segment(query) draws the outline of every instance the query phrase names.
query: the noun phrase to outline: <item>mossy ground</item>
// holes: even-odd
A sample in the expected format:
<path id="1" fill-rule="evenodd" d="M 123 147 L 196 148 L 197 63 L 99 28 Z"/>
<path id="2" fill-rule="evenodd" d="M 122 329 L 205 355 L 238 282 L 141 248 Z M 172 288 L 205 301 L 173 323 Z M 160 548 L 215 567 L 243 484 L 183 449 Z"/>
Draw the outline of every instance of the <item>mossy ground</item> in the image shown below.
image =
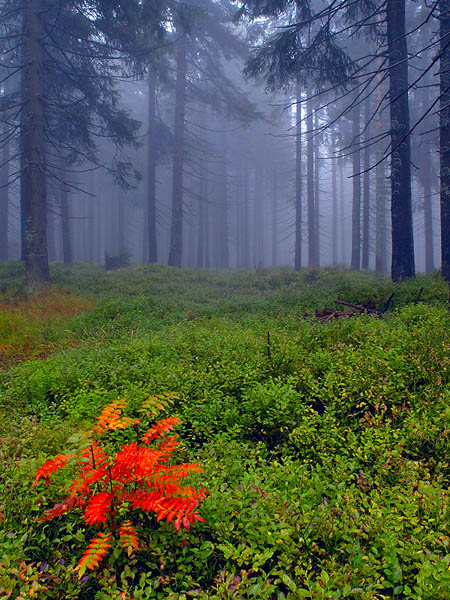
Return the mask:
<path id="1" fill-rule="evenodd" d="M 86 265 L 52 267 L 55 288 L 44 302 L 20 300 L 23 273 L 18 263 L 0 266 L 0 286 L 3 296 L 0 324 L 3 364 L 0 374 L 0 454 L 4 466 L 0 478 L 0 597 L 18 597 L 34 584 L 40 598 L 250 598 L 379 599 L 392 598 L 442 600 L 450 598 L 450 460 L 450 322 L 447 287 L 436 274 L 395 285 L 372 274 L 326 269 L 295 273 L 289 270 L 209 272 L 138 265 L 112 272 Z M 204 472 L 196 479 L 212 492 L 200 510 L 207 521 L 182 534 L 148 519 L 147 550 L 131 560 L 114 554 L 98 575 L 79 582 L 73 570 L 92 533 L 75 514 L 42 524 L 35 521 L 53 501 L 51 490 L 30 489 L 32 473 L 46 458 L 67 449 L 70 435 L 85 430 L 106 403 L 125 396 L 133 410 L 148 396 L 167 391 L 179 396 L 173 411 L 181 416 L 182 459 L 202 463 Z M 322 324 L 304 316 L 318 307 L 332 306 L 339 295 L 349 302 L 370 300 L 383 304 L 395 290 L 393 309 L 381 319 L 367 316 Z M 412 304 L 421 286 L 423 302 Z M 270 357 L 266 344 L 270 331 Z"/>

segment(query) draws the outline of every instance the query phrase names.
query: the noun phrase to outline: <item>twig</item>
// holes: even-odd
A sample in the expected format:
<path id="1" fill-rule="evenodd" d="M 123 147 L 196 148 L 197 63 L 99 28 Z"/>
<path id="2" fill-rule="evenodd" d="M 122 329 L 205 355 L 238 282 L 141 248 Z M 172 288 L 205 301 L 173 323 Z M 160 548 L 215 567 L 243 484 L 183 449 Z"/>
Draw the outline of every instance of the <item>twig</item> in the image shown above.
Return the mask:
<path id="1" fill-rule="evenodd" d="M 414 301 L 414 306 L 418 306 L 417 305 L 421 299 L 421 296 L 424 289 L 425 288 L 421 287 L 415 300 Z"/>

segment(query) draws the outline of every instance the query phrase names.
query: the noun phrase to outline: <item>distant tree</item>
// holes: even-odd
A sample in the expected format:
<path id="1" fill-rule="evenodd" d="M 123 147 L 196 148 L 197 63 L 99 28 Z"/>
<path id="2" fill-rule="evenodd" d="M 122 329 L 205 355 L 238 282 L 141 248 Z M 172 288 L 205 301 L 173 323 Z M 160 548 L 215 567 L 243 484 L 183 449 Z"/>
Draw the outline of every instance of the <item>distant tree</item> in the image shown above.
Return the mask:
<path id="1" fill-rule="evenodd" d="M 12 0 L 0 7 L 0 27 L 4 35 L 1 41 L 3 54 L 15 65 L 17 72 L 11 72 L 11 78 L 21 75 L 21 88 L 15 114 L 19 119 L 10 118 L 7 125 L 16 138 L 20 138 L 21 164 L 21 205 L 23 228 L 22 232 L 28 289 L 33 290 L 49 282 L 46 217 L 47 211 L 47 191 L 49 179 L 58 180 L 57 163 L 62 155 L 70 165 L 88 159 L 99 165 L 96 153 L 95 137 L 109 138 L 116 144 L 118 151 L 111 170 L 122 184 L 126 184 L 132 167 L 120 152 L 124 145 L 134 142 L 138 126 L 119 106 L 115 79 L 120 75 L 131 74 L 132 68 L 140 56 L 143 42 L 142 32 L 145 19 L 149 18 L 148 5 L 137 0 L 97 0 L 78 2 L 66 0 Z"/>
<path id="2" fill-rule="evenodd" d="M 248 65 L 247 72 L 255 76 L 264 76 L 269 87 L 275 89 L 297 81 L 299 75 L 318 92 L 328 85 L 335 89 L 347 87 L 354 83 L 353 72 L 360 68 L 359 61 L 369 58 L 374 61 L 377 56 L 350 56 L 344 49 L 345 45 L 342 33 L 351 31 L 356 34 L 365 31 L 368 36 L 386 27 L 388 72 L 390 87 L 389 100 L 391 119 L 391 153 L 392 237 L 392 279 L 397 280 L 415 275 L 412 221 L 410 143 L 409 139 L 408 62 L 405 21 L 405 0 L 369 0 L 322 3 L 311 0 L 242 0 L 240 14 L 254 19 L 264 17 L 275 19 L 285 18 L 281 30 L 259 44 Z M 384 12 L 384 19 L 379 18 Z"/>
<path id="3" fill-rule="evenodd" d="M 450 35 L 450 0 L 441 0 L 439 4 L 440 16 L 440 107 L 440 175 L 441 239 L 442 271 L 443 276 L 450 284 L 450 45 L 449 41 Z"/>

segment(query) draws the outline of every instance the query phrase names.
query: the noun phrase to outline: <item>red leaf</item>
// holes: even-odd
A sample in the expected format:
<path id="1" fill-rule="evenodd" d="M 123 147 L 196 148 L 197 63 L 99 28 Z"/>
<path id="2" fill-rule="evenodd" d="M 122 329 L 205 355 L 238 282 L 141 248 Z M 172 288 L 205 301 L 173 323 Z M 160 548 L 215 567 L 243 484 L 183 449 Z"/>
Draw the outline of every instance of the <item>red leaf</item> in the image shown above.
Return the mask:
<path id="1" fill-rule="evenodd" d="M 67 463 L 74 455 L 72 454 L 59 454 L 51 459 L 47 461 L 37 470 L 35 479 L 32 485 L 32 487 L 36 486 L 41 479 L 45 479 L 47 484 L 49 483 L 49 479 L 50 475 L 56 473 L 59 469 L 64 468 Z"/>

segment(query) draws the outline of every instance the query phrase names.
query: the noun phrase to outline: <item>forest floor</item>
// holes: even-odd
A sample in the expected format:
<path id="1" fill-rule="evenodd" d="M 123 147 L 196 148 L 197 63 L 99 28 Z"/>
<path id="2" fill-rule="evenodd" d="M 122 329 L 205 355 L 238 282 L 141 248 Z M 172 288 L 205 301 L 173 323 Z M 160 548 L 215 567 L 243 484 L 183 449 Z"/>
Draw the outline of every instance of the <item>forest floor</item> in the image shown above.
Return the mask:
<path id="1" fill-rule="evenodd" d="M 371 274 L 329 269 L 294 272 L 287 270 L 208 272 L 153 266 L 136 266 L 111 272 L 90 265 L 52 266 L 53 289 L 32 302 L 23 296 L 23 272 L 16 262 L 0 266 L 0 598 L 159 599 L 218 598 L 301 599 L 385 599 L 446 600 L 450 599 L 450 323 L 447 287 L 437 274 L 397 284 Z M 192 485 L 205 487 L 210 493 L 198 509 L 205 521 L 195 523 L 189 531 L 176 531 L 173 525 L 149 519 L 141 523 L 142 548 L 130 557 L 117 547 L 96 570 L 80 579 L 74 569 L 97 528 L 85 525 L 79 510 L 46 522 L 37 521 L 59 498 L 53 487 L 31 486 L 37 468 L 54 455 L 69 451 L 108 403 L 127 397 L 132 414 L 148 397 L 166 392 L 174 397 L 168 414 L 181 417 L 179 459 L 201 464 L 203 472 L 192 476 Z M 350 303 L 372 300 L 381 307 L 395 290 L 392 308 L 383 317 L 364 315 L 325 322 L 304 315 L 318 308 L 334 308 L 338 297 Z M 60 485 L 71 480 L 70 472 L 58 474 Z M 422 286 L 421 302 L 413 304 Z"/>

